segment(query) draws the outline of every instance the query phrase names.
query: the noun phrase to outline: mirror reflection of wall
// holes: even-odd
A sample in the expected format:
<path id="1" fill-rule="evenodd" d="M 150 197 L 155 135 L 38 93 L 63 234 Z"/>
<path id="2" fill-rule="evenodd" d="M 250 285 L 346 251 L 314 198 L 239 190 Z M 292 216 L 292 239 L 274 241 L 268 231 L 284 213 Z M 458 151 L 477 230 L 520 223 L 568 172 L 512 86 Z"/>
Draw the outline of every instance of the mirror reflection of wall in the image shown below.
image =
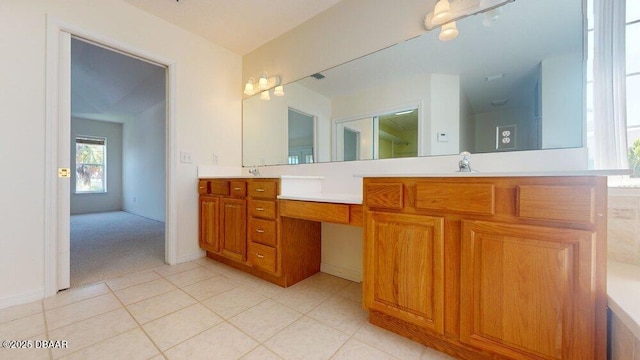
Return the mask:
<path id="1" fill-rule="evenodd" d="M 266 158 L 268 148 L 275 150 L 274 142 L 286 143 L 286 130 L 277 135 L 277 131 L 286 127 L 287 106 L 316 116 L 315 162 L 457 154 L 464 150 L 472 153 L 523 150 L 570 148 L 583 146 L 585 110 L 583 95 L 585 91 L 584 40 L 586 33 L 582 0 L 549 0 L 529 1 L 519 0 L 505 5 L 500 19 L 488 26 L 482 23 L 481 17 L 471 16 L 458 21 L 459 37 L 446 43 L 438 40 L 437 30 L 321 72 L 322 78 L 310 76 L 285 85 L 284 107 L 275 112 L 272 104 L 258 103 L 255 96 L 243 101 L 243 166 L 288 164 L 286 147 L 276 162 Z M 398 136 L 382 116 L 392 111 L 407 108 L 418 107 L 416 140 Z M 496 146 L 496 127 L 516 125 L 518 130 L 514 139 L 515 146 L 505 148 Z M 369 131 L 356 126 L 363 117 L 367 117 Z M 248 109 L 250 103 L 263 109 Z M 260 141 L 270 142 L 258 147 Z M 280 116 L 279 120 L 266 117 Z"/>
<path id="2" fill-rule="evenodd" d="M 315 136 L 314 116 L 289 108 L 288 111 L 288 164 L 299 164 L 314 163 Z"/>
<path id="3" fill-rule="evenodd" d="M 407 110 L 379 116 L 378 122 L 379 130 L 379 142 L 378 159 L 394 158 L 413 157 L 418 156 L 418 109 Z"/>

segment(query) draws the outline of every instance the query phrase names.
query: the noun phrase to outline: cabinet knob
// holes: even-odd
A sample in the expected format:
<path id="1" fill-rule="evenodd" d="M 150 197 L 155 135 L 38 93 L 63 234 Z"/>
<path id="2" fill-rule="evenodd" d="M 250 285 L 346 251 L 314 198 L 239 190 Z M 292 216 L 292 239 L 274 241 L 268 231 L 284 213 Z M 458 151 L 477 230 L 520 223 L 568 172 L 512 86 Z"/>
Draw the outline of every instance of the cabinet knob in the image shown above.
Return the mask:
<path id="1" fill-rule="evenodd" d="M 264 255 L 260 254 L 261 253 L 256 253 L 256 257 L 260 258 L 260 259 L 264 258 Z"/>
<path id="2" fill-rule="evenodd" d="M 256 232 L 259 233 L 263 233 L 266 231 L 263 229 L 256 229 Z"/>

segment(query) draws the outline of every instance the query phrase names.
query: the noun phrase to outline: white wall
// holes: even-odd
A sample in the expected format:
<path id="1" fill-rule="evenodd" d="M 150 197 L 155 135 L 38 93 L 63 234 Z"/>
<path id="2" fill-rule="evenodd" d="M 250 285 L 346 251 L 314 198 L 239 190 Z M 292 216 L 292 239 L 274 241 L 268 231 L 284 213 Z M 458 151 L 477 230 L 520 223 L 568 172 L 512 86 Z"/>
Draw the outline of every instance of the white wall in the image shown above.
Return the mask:
<path id="1" fill-rule="evenodd" d="M 476 130 L 475 119 L 475 115 L 467 97 L 461 90 L 460 95 L 460 139 L 459 137 L 461 153 L 463 151 L 475 152 L 476 150 L 475 136 Z"/>
<path id="2" fill-rule="evenodd" d="M 122 124 L 118 123 L 72 118 L 71 121 L 71 162 L 71 189 L 70 212 L 72 215 L 79 214 L 122 210 L 122 175 L 123 163 L 122 152 L 123 148 L 122 144 L 123 130 Z M 106 138 L 107 151 L 106 162 L 106 180 L 107 192 L 103 193 L 93 193 L 75 194 L 75 187 L 76 182 L 75 161 L 76 151 L 75 140 L 76 136 L 89 136 L 102 137 Z"/>
<path id="3" fill-rule="evenodd" d="M 516 150 L 527 150 L 535 148 L 536 144 L 532 140 L 531 134 L 538 132 L 533 119 L 533 114 L 530 109 L 517 108 L 475 114 L 476 127 L 475 138 L 477 152 L 489 152 L 496 151 L 496 126 L 516 125 Z"/>
<path id="4" fill-rule="evenodd" d="M 3 250 L 0 254 L 0 272 L 3 276 L 3 285 L 0 291 L 0 308 L 11 304 L 39 299 L 44 293 L 45 185 L 45 159 L 46 33 L 48 16 L 87 32 L 172 61 L 176 64 L 175 149 L 170 150 L 174 155 L 181 149 L 190 149 L 194 157 L 194 164 L 171 164 L 177 171 L 176 183 L 172 184 L 176 192 L 177 234 L 177 260 L 185 260 L 202 255 L 197 242 L 197 164 L 212 164 L 214 152 L 218 154 L 221 165 L 241 165 L 241 57 L 119 0 L 99 0 L 93 1 L 71 0 L 63 1 L 29 0 L 25 1 L 1 1 L 0 6 L 0 23 L 5 31 L 0 32 L 2 80 L 0 84 L 0 118 L 3 122 L 3 130 L 0 134 L 0 153 L 16 155 L 19 148 L 19 156 L 1 156 L 0 166 L 18 175 L 5 177 L 0 192 L 0 244 Z M 27 146 L 25 139 L 32 140 Z"/>
<path id="5" fill-rule="evenodd" d="M 426 111 L 428 114 L 427 119 L 430 129 L 430 140 L 431 148 L 427 153 L 423 152 L 422 155 L 433 155 L 456 154 L 460 152 L 460 79 L 459 75 L 431 74 L 430 90 L 430 105 Z M 438 132 L 447 134 L 448 141 L 438 141 L 437 136 Z"/>
<path id="6" fill-rule="evenodd" d="M 166 177 L 166 168 L 165 164 L 166 152 L 166 103 L 161 102 L 125 123 L 123 133 L 123 191 L 122 196 L 123 210 L 144 217 L 164 222 L 166 205 L 165 197 Z"/>

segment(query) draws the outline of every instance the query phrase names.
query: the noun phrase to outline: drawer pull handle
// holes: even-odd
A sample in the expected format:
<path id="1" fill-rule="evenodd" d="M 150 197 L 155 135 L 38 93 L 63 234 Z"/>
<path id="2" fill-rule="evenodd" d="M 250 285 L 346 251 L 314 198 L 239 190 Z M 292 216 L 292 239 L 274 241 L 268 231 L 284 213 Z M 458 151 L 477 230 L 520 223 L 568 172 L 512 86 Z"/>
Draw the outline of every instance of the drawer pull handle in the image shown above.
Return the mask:
<path id="1" fill-rule="evenodd" d="M 256 207 L 255 210 L 258 211 L 264 211 L 265 209 L 261 207 Z"/>
<path id="2" fill-rule="evenodd" d="M 261 259 L 264 258 L 264 255 L 260 254 L 261 253 L 256 253 L 256 256 Z"/>
<path id="3" fill-rule="evenodd" d="M 266 190 L 262 188 L 256 188 L 256 190 L 255 188 L 256 192 L 263 192 Z"/>
<path id="4" fill-rule="evenodd" d="M 266 231 L 263 229 L 256 229 L 256 232 L 259 233 L 263 233 Z"/>
<path id="5" fill-rule="evenodd" d="M 204 186 L 200 186 L 199 189 L 204 189 L 205 187 Z"/>
<path id="6" fill-rule="evenodd" d="M 235 190 L 233 191 L 240 191 L 243 189 L 239 187 L 237 187 L 233 189 Z"/>

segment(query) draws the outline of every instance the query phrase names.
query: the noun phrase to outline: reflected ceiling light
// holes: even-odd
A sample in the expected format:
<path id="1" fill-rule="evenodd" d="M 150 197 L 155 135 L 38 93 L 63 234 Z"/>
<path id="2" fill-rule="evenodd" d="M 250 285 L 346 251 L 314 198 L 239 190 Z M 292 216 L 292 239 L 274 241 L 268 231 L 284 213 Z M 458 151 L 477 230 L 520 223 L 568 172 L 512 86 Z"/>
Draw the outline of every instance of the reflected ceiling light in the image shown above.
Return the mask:
<path id="1" fill-rule="evenodd" d="M 273 92 L 274 96 L 284 96 L 284 93 L 283 86 L 281 85 L 275 87 Z"/>
<path id="2" fill-rule="evenodd" d="M 452 22 L 447 23 L 442 26 L 440 31 L 439 38 L 442 41 L 448 41 L 454 39 L 458 36 L 459 33 L 456 26 L 456 22 L 452 20 Z"/>
<path id="3" fill-rule="evenodd" d="M 254 93 L 254 79 L 252 78 L 251 77 L 245 85 L 244 92 L 244 94 L 249 95 L 253 95 Z"/>
<path id="4" fill-rule="evenodd" d="M 269 90 L 265 90 L 261 92 L 260 97 L 261 100 L 270 100 Z"/>
<path id="5" fill-rule="evenodd" d="M 403 115 L 409 114 L 414 112 L 416 110 L 414 109 L 410 109 L 412 110 L 407 110 L 394 113 L 394 115 L 398 116 Z"/>
<path id="6" fill-rule="evenodd" d="M 482 22 L 485 27 L 490 27 L 500 19 L 502 12 L 502 8 L 498 7 L 485 12 L 483 16 L 483 22 Z"/>
<path id="7" fill-rule="evenodd" d="M 495 107 L 501 106 L 505 105 L 508 101 L 508 98 L 501 98 L 503 99 L 498 99 L 491 101 L 491 105 Z"/>
<path id="8" fill-rule="evenodd" d="M 432 22 L 437 25 L 445 22 L 449 19 L 451 15 L 451 11 L 450 4 L 448 0 L 439 0 L 436 4 L 433 11 Z"/>

